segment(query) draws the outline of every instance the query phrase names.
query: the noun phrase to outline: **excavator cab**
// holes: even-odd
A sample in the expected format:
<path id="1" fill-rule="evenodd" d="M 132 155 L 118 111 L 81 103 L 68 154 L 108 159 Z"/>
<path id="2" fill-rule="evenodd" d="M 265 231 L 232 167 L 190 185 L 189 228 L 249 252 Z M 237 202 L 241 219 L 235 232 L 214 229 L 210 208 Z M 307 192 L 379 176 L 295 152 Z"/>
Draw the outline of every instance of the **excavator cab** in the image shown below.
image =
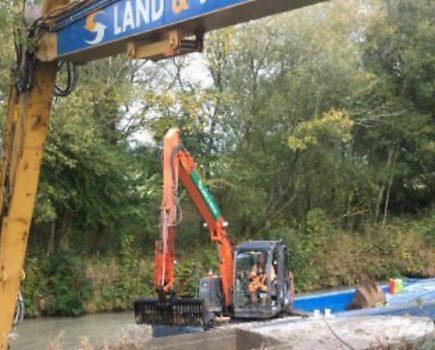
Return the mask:
<path id="1" fill-rule="evenodd" d="M 287 265 L 287 249 L 282 241 L 250 241 L 238 245 L 234 252 L 233 279 L 233 293 L 232 302 L 233 308 L 231 316 L 240 319 L 267 319 L 275 317 L 280 313 L 289 309 L 291 305 L 291 281 Z M 223 315 L 223 299 L 220 275 L 210 274 L 200 280 L 198 300 L 203 300 L 203 325 L 208 325 L 215 315 Z"/>
<path id="2" fill-rule="evenodd" d="M 250 318 L 254 319 L 271 318 L 290 306 L 290 282 L 287 266 L 287 250 L 284 244 L 280 241 L 250 241 L 238 245 L 235 250 L 234 277 L 235 278 L 233 294 L 234 316 L 237 318 Z"/>

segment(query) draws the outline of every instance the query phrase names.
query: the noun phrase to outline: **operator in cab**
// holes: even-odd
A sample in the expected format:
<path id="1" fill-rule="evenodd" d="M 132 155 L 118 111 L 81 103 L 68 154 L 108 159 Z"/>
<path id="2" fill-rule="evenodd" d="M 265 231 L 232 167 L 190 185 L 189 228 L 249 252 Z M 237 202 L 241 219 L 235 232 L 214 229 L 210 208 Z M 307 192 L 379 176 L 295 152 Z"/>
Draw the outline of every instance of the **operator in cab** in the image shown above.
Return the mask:
<path id="1" fill-rule="evenodd" d="M 260 296 L 262 304 L 266 302 L 265 298 L 261 298 L 262 293 L 267 293 L 268 289 L 267 284 L 267 279 L 268 277 L 273 284 L 276 278 L 276 274 L 272 265 L 267 272 L 266 269 L 266 260 L 264 254 L 259 254 L 257 258 L 257 262 L 252 268 L 249 274 L 248 279 L 249 280 L 248 289 L 251 304 L 257 304 Z"/>

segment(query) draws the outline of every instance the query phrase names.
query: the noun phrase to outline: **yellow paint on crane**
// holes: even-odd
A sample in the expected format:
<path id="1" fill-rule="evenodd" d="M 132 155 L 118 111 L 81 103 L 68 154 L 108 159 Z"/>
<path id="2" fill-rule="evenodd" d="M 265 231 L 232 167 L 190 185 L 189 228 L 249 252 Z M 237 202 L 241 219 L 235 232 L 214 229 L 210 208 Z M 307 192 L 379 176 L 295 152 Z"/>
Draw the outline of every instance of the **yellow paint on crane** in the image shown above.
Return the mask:
<path id="1" fill-rule="evenodd" d="M 33 87 L 28 93 L 18 94 L 13 84 L 11 86 L 8 114 L 4 130 L 1 180 L 0 203 L 1 212 L 0 259 L 0 350 L 6 350 L 8 346 L 8 338 L 11 330 L 17 297 L 20 285 L 30 226 L 38 184 L 44 144 L 48 130 L 48 124 L 53 95 L 57 66 L 57 62 L 43 63 L 38 61 L 35 66 Z M 64 4 L 66 0 L 46 0 L 44 6 L 47 11 L 56 6 Z M 12 84 L 14 82 L 14 73 L 12 75 Z"/>

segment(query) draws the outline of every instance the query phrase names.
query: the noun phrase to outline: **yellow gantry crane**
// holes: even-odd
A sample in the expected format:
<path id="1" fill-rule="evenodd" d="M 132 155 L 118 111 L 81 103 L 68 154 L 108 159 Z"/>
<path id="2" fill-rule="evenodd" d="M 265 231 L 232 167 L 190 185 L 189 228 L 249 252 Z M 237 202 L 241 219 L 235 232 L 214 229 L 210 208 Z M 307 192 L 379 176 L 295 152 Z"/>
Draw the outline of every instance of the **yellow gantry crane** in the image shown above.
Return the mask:
<path id="1" fill-rule="evenodd" d="M 18 293 L 23 276 L 23 266 L 38 184 L 44 144 L 47 134 L 51 107 L 55 91 L 56 74 L 62 62 L 70 66 L 126 52 L 131 59 L 146 59 L 159 60 L 202 50 L 204 34 L 208 31 L 291 10 L 316 3 L 325 0 L 84 0 L 80 1 L 58 0 L 44 0 L 39 15 L 27 30 L 29 40 L 33 40 L 38 45 L 22 45 L 22 50 L 18 53 L 16 69 L 11 71 L 11 85 L 7 115 L 3 132 L 0 203 L 1 212 L 0 253 L 0 350 L 7 350 Z M 68 91 L 56 90 L 59 96 L 66 95 Z"/>

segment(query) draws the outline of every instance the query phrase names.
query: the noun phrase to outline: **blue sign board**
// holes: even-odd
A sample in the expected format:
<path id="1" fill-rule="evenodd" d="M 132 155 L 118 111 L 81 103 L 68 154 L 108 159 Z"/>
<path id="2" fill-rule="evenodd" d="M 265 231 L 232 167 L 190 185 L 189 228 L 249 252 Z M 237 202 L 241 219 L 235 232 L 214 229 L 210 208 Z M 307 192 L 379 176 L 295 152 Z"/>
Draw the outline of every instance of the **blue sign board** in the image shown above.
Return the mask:
<path id="1" fill-rule="evenodd" d="M 215 12 L 255 0 L 120 0 L 92 13 L 61 29 L 57 33 L 57 55 L 60 57 L 130 37 L 142 34 L 190 20 Z"/>

